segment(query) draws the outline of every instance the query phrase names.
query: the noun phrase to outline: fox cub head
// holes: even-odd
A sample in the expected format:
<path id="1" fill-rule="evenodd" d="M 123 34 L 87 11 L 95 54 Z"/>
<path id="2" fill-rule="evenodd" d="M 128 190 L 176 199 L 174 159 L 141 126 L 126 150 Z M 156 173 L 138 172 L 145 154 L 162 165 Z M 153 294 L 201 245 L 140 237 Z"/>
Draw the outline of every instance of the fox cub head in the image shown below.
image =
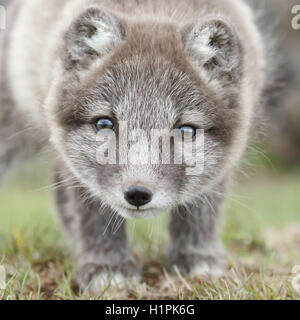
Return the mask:
<path id="1" fill-rule="evenodd" d="M 151 217 L 173 206 L 191 203 L 220 182 L 238 159 L 246 143 L 239 138 L 246 127 L 241 96 L 243 75 L 243 51 L 237 30 L 227 21 L 219 17 L 206 17 L 189 24 L 176 25 L 173 21 L 159 21 L 151 19 L 134 20 L 124 15 L 95 6 L 88 8 L 77 17 L 67 29 L 62 40 L 57 76 L 52 92 L 52 106 L 47 108 L 51 118 L 52 140 L 66 164 L 79 182 L 93 195 L 125 217 L 144 218 Z"/>

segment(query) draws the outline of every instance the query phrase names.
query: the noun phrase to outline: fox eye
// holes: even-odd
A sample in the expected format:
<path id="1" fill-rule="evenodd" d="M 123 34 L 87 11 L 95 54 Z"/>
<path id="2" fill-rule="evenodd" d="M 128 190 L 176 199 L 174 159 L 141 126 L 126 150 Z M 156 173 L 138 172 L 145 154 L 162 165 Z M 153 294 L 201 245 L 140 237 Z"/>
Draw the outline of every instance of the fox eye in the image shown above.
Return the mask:
<path id="1" fill-rule="evenodd" d="M 109 130 L 114 130 L 115 128 L 113 121 L 108 118 L 100 118 L 102 119 L 98 119 L 94 124 L 94 126 L 97 132 L 100 132 L 98 131 L 106 129 Z"/>
<path id="2" fill-rule="evenodd" d="M 189 138 L 195 139 L 194 138 L 196 137 L 197 131 L 195 127 L 188 125 L 184 125 L 179 128 L 179 129 L 181 132 L 182 137 L 184 140 L 184 137 Z"/>

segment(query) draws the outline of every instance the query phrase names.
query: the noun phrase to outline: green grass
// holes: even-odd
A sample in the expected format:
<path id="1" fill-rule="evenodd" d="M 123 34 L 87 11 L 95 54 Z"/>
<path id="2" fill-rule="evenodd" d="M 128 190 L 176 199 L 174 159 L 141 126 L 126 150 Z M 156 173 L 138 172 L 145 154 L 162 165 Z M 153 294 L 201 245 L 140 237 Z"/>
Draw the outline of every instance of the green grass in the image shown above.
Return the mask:
<path id="1" fill-rule="evenodd" d="M 216 281 L 184 278 L 181 274 L 169 274 L 163 267 L 163 252 L 166 240 L 167 215 L 148 221 L 130 222 L 127 226 L 135 254 L 144 265 L 144 284 L 131 283 L 123 290 L 108 288 L 94 298 L 101 299 L 154 299 L 299 299 L 297 292 L 292 288 L 291 281 L 292 276 L 291 271 L 294 265 L 300 264 L 299 248 L 300 244 L 300 170 L 296 168 L 291 170 L 275 169 L 267 163 L 258 162 L 256 173 L 248 178 L 239 179 L 234 185 L 232 192 L 228 194 L 224 212 L 220 224 L 220 231 L 224 243 L 229 253 L 228 258 L 229 268 L 228 275 Z M 54 213 L 55 209 L 51 201 L 51 191 L 43 186 L 51 184 L 48 170 L 43 167 L 41 175 L 32 170 L 11 178 L 0 191 L 0 264 L 6 268 L 8 282 L 6 290 L 0 290 L 0 299 L 90 299 L 89 292 L 81 292 L 72 283 L 73 260 L 61 232 Z M 266 165 L 271 169 L 265 170 Z"/>

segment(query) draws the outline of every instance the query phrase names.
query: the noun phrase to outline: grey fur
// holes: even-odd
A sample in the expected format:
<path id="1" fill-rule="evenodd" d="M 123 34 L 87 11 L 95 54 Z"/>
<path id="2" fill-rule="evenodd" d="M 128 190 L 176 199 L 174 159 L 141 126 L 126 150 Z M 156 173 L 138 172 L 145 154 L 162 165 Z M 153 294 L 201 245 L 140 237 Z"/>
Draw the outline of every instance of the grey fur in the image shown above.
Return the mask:
<path id="1" fill-rule="evenodd" d="M 117 1 L 93 0 L 88 6 L 83 0 L 23 1 L 14 0 L 21 12 L 19 17 L 4 35 L 2 47 L 5 51 L 1 61 L 3 76 L 0 91 L 0 136 L 3 153 L 0 157 L 0 169 L 3 173 L 13 159 L 18 158 L 22 144 L 36 145 L 36 135 L 50 141 L 58 157 L 56 180 L 59 186 L 56 199 L 62 222 L 74 247 L 78 262 L 77 282 L 85 288 L 91 281 L 95 291 L 107 272 L 120 276 L 138 276 L 140 271 L 128 249 L 123 218 L 148 218 L 171 208 L 170 243 L 168 250 L 168 264 L 171 269 L 176 264 L 180 270 L 195 275 L 220 275 L 225 268 L 223 251 L 217 237 L 217 220 L 227 182 L 245 150 L 256 110 L 260 109 L 261 97 L 265 85 L 264 70 L 264 48 L 250 10 L 242 1 L 200 0 L 194 1 L 160 0 L 144 1 L 124 0 Z M 185 124 L 191 124 L 206 131 L 205 158 L 205 170 L 200 175 L 186 176 L 187 163 L 166 165 L 145 163 L 141 165 L 126 164 L 104 165 L 97 161 L 98 140 L 92 123 L 99 117 L 110 117 L 115 121 L 117 137 L 121 121 L 128 121 L 129 130 L 144 129 L 148 136 L 152 129 L 171 130 Z M 124 199 L 124 191 L 131 185 L 137 184 L 149 188 L 153 194 L 153 201 L 139 210 L 129 206 Z M 23 129 L 29 124 L 34 135 L 22 135 L 13 143 L 7 139 L 19 128 Z M 136 144 L 134 157 L 144 156 L 148 148 L 144 142 Z M 39 15 L 46 5 L 48 10 L 45 16 Z M 35 41 L 23 41 L 33 34 Z M 173 141 L 172 148 L 177 148 Z"/>
<path id="2" fill-rule="evenodd" d="M 104 272 L 114 273 L 119 272 L 128 277 L 137 276 L 140 272 L 129 250 L 126 237 L 124 220 L 108 207 L 104 206 L 99 199 L 94 199 L 87 196 L 88 191 L 81 187 L 74 188 L 76 181 L 69 182 L 67 186 L 61 174 L 57 173 L 55 181 L 59 186 L 56 191 L 56 202 L 60 212 L 63 223 L 75 249 L 78 263 L 78 272 L 77 281 L 82 287 L 86 287 Z M 68 173 L 68 170 L 64 170 L 64 174 Z M 62 167 L 61 165 L 58 170 L 61 171 Z"/>
<path id="3" fill-rule="evenodd" d="M 221 274 L 226 265 L 224 255 L 224 251 L 218 237 L 218 232 L 216 224 L 220 210 L 220 206 L 223 200 L 223 195 L 225 183 L 223 181 L 219 187 L 215 190 L 203 195 L 193 204 L 186 206 L 180 206 L 172 210 L 169 228 L 170 232 L 170 238 L 168 252 L 168 264 L 170 268 L 176 266 L 185 273 L 189 274 L 193 274 L 195 268 L 201 268 L 210 270 L 210 276 L 217 276 Z"/>

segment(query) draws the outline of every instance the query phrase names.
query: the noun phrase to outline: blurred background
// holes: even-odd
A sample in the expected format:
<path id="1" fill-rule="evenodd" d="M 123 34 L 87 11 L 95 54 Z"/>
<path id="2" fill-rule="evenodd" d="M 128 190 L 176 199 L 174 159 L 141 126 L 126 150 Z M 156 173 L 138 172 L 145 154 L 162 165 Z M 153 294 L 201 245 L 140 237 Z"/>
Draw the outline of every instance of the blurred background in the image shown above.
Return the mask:
<path id="1" fill-rule="evenodd" d="M 235 177 L 231 192 L 226 199 L 225 211 L 220 223 L 220 231 L 224 243 L 230 253 L 229 260 L 232 265 L 237 260 L 252 271 L 262 267 L 278 273 L 282 272 L 289 273 L 294 265 L 300 264 L 300 60 L 300 30 L 293 30 L 291 26 L 292 16 L 291 9 L 299 0 L 278 0 L 250 1 L 264 10 L 265 14 L 262 20 L 268 31 L 281 41 L 275 52 L 270 52 L 270 56 L 277 52 L 283 58 L 282 62 L 285 87 L 277 101 L 273 101 L 267 108 L 266 126 L 262 138 L 250 146 L 240 169 Z M 14 265 L 25 273 L 29 264 L 41 273 L 46 272 L 50 282 L 57 276 L 55 269 L 69 270 L 70 265 L 63 259 L 69 253 L 55 215 L 55 209 L 51 203 L 52 193 L 51 161 L 43 154 L 35 163 L 27 163 L 15 173 L 10 174 L 4 187 L 0 189 L 0 265 L 2 253 Z M 128 230 L 134 246 L 136 255 L 147 262 L 153 267 L 162 259 L 166 237 L 167 215 L 148 221 L 129 222 Z"/>
<path id="2" fill-rule="evenodd" d="M 292 9 L 295 5 L 300 5 L 300 1 L 294 0 L 264 0 L 259 3 L 265 7 L 268 16 L 265 20 L 272 28 L 273 37 L 279 39 L 278 48 L 276 48 L 276 53 L 282 60 L 282 71 L 285 88 L 279 102 L 274 101 L 275 106 L 271 103 L 267 111 L 271 132 L 267 132 L 266 137 L 267 146 L 282 160 L 291 164 L 299 164 L 300 160 L 300 30 L 295 30 L 291 24 L 292 20 L 295 15 L 291 13 Z"/>

